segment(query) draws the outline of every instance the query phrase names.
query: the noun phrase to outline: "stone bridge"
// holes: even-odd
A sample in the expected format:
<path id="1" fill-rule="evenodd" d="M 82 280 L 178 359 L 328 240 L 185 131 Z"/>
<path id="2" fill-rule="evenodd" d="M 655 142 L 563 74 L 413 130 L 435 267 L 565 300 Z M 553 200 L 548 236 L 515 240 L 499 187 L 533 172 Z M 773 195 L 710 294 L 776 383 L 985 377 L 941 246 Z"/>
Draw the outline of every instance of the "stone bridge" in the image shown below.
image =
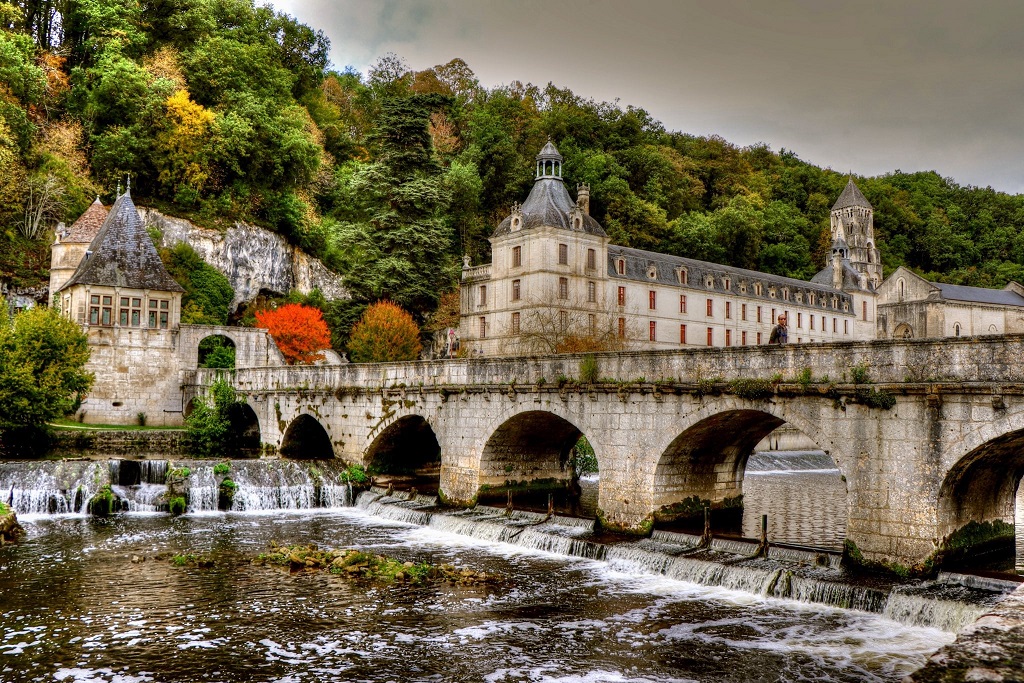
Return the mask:
<path id="1" fill-rule="evenodd" d="M 934 340 L 903 340 L 563 356 L 302 367 L 258 367 L 235 370 L 233 382 L 251 406 L 263 443 L 287 456 L 336 457 L 366 466 L 408 458 L 416 462 L 440 461 L 440 492 L 451 503 L 470 505 L 483 496 L 523 482 L 564 482 L 569 478 L 568 453 L 582 433 L 594 447 L 600 468 L 598 505 L 602 522 L 610 528 L 644 532 L 655 518 L 686 500 L 727 507 L 741 495 L 746 461 L 757 441 L 786 423 L 802 431 L 832 457 L 847 483 L 847 537 L 868 561 L 911 564 L 930 558 L 948 535 L 972 521 L 1014 520 L 1016 488 L 1024 469 L 1024 335 Z M 184 379 L 184 402 L 213 380 L 217 371 L 200 370 Z"/>

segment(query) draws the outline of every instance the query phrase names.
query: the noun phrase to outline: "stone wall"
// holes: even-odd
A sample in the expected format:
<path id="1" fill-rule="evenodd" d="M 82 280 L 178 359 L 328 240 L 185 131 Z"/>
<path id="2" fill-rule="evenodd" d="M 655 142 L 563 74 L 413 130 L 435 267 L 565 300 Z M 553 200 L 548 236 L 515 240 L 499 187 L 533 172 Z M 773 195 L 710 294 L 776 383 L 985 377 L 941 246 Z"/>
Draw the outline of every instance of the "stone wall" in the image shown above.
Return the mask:
<path id="1" fill-rule="evenodd" d="M 186 454 L 183 430 L 107 430 L 85 429 L 63 429 L 52 431 L 49 455 L 63 457 L 139 457 L 158 458 L 177 457 Z"/>

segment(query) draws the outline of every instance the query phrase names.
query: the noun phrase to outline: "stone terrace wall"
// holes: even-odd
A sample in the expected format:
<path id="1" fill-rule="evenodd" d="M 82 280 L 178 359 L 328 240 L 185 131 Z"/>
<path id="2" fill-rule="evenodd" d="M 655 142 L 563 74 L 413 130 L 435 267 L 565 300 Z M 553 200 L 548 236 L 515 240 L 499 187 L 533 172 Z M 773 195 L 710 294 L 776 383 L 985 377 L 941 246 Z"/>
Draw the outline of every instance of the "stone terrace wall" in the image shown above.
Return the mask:
<path id="1" fill-rule="evenodd" d="M 94 457 L 175 457 L 185 454 L 184 430 L 115 430 L 63 429 L 54 431 L 51 438 L 50 454 L 62 457 L 80 457 L 84 455 Z"/>
<path id="2" fill-rule="evenodd" d="M 860 342 L 636 352 L 594 354 L 600 377 L 619 382 L 631 382 L 643 378 L 647 383 L 670 377 L 682 382 L 718 379 L 725 381 L 742 378 L 770 379 L 775 373 L 792 382 L 805 367 L 810 369 L 815 380 L 827 377 L 834 382 L 852 382 L 851 367 L 865 365 L 872 383 L 934 382 L 957 383 L 1024 383 L 1024 334 L 936 340 L 885 340 Z M 388 364 L 359 364 L 243 369 L 236 372 L 236 385 L 246 391 L 268 391 L 291 388 L 338 387 L 425 386 L 510 384 L 533 384 L 542 378 L 552 385 L 561 375 L 573 379 L 579 377 L 582 355 L 561 356 L 428 361 Z M 194 381 L 208 385 L 215 373 L 199 369 Z"/>

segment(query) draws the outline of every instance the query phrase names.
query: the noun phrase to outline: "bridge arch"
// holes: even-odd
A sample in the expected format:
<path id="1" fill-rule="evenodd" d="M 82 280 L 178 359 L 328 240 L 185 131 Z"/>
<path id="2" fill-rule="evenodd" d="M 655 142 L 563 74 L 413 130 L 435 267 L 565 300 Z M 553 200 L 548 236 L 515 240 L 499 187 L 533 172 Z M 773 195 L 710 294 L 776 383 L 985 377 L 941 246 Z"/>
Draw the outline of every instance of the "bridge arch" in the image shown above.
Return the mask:
<path id="1" fill-rule="evenodd" d="M 565 413 L 559 414 L 553 410 L 530 408 L 510 411 L 494 422 L 486 432 L 487 437 L 480 452 L 478 498 L 498 497 L 511 490 L 566 490 L 575 485 L 575 476 L 571 461 L 571 451 L 584 433 L 578 425 L 579 420 Z"/>
<path id="2" fill-rule="evenodd" d="M 330 459 L 335 457 L 334 450 L 328 431 L 318 419 L 308 413 L 302 413 L 290 422 L 283 435 L 279 451 L 284 457 L 296 459 Z"/>
<path id="3" fill-rule="evenodd" d="M 363 462 L 372 474 L 401 475 L 429 478 L 436 484 L 441 463 L 441 448 L 433 428 L 429 421 L 421 415 L 409 414 L 396 419 L 378 434 L 364 451 Z"/>
<path id="4" fill-rule="evenodd" d="M 850 482 L 846 480 L 844 457 L 837 457 L 835 445 L 807 416 L 796 410 L 769 401 L 748 401 L 731 396 L 712 401 L 687 417 L 683 424 L 673 430 L 654 464 L 651 486 L 655 521 L 663 521 L 700 516 L 704 505 L 709 504 L 713 509 L 732 508 L 739 514 L 742 510 L 743 486 L 748 459 L 759 442 L 778 427 L 788 424 L 800 430 L 828 455 L 839 470 L 847 496 L 844 516 L 848 518 Z"/>

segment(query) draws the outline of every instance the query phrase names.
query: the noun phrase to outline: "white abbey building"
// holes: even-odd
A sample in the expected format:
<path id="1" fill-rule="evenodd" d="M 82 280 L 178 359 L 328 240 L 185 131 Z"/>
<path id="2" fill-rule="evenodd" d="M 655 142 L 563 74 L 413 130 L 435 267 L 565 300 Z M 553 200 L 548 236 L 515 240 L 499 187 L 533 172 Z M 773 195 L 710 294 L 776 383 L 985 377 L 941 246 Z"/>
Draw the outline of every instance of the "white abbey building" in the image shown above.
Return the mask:
<path id="1" fill-rule="evenodd" d="M 471 354 L 493 356 L 576 351 L 597 339 L 604 348 L 671 349 L 683 346 L 730 346 L 766 344 L 779 315 L 787 314 L 789 344 L 860 340 L 884 337 L 946 336 L 1024 331 L 1024 288 L 1014 282 L 1004 290 L 957 286 L 955 300 L 935 295 L 951 287 L 926 282 L 911 296 L 910 271 L 899 271 L 904 287 L 882 281 L 882 266 L 874 234 L 873 208 L 851 179 L 831 210 L 832 247 L 830 261 L 810 282 L 610 244 L 606 232 L 589 213 L 589 186 L 580 185 L 574 202 L 562 181 L 562 157 L 549 141 L 537 156 L 535 184 L 523 205 L 517 205 L 491 235 L 492 264 L 462 269 L 460 340 Z"/>

